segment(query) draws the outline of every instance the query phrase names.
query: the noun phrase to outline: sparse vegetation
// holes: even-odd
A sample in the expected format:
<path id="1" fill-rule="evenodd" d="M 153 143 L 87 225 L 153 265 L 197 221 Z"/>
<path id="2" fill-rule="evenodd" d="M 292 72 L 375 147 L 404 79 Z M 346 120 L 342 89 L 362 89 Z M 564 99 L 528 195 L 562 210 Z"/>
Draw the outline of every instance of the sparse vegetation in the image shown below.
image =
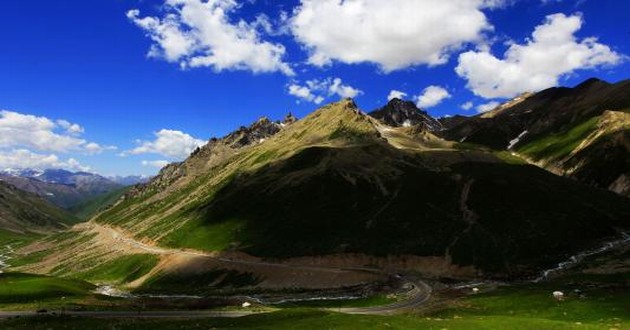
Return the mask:
<path id="1" fill-rule="evenodd" d="M 159 259 L 156 255 L 146 254 L 137 254 L 118 257 L 118 258 L 106 261 L 93 268 L 73 276 L 75 277 L 99 283 L 103 282 L 110 283 L 129 283 L 139 278 L 147 273 L 157 265 Z"/>
<path id="2" fill-rule="evenodd" d="M 530 142 L 517 149 L 518 152 L 527 155 L 535 160 L 548 159 L 548 160 L 561 159 L 569 154 L 592 132 L 596 129 L 600 117 L 598 116 L 589 119 L 563 132 L 549 135 Z"/>
<path id="3" fill-rule="evenodd" d="M 80 219 L 86 220 L 100 211 L 111 206 L 123 196 L 129 189 L 129 187 L 124 187 L 99 196 L 95 198 L 82 203 L 70 209 L 70 212 Z"/>

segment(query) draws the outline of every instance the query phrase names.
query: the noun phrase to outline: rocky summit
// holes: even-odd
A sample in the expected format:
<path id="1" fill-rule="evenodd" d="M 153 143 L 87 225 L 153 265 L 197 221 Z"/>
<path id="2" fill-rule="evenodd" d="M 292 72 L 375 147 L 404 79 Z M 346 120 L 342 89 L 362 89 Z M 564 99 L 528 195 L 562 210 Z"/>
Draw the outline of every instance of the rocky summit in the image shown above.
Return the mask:
<path id="1" fill-rule="evenodd" d="M 438 131 L 442 129 L 442 124 L 437 120 L 432 117 L 426 112 L 419 109 L 416 104 L 410 101 L 406 101 L 396 98 L 394 98 L 388 102 L 385 106 L 369 113 L 370 116 L 381 121 L 390 126 L 397 127 L 406 127 L 417 126 L 419 125 L 430 131 Z"/>

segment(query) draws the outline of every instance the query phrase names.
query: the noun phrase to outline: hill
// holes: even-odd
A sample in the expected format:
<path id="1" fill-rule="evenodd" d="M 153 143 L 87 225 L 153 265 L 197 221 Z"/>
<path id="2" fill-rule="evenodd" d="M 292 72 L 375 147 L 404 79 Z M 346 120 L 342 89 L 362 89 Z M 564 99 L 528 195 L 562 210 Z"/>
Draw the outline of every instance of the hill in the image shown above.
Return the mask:
<path id="1" fill-rule="evenodd" d="M 72 224 L 76 223 L 77 219 L 68 213 L 52 205 L 48 202 L 40 197 L 20 190 L 15 187 L 0 180 L 0 231 L 8 231 L 16 233 L 44 233 L 61 230 Z"/>
<path id="2" fill-rule="evenodd" d="M 447 129 L 439 132 L 440 136 L 449 140 L 486 146 L 498 150 L 509 150 L 554 173 L 566 176 L 597 187 L 610 190 L 628 196 L 630 189 L 630 148 L 628 114 L 630 107 L 630 79 L 613 84 L 596 79 L 590 79 L 573 88 L 558 87 L 549 89 L 533 94 L 524 94 L 486 113 L 471 117 L 458 117 L 441 120 Z"/>
<path id="3" fill-rule="evenodd" d="M 602 239 L 618 235 L 620 228 L 629 228 L 630 204 L 627 199 L 556 176 L 534 166 L 523 164 L 490 151 L 450 148 L 444 140 L 439 148 L 411 135 L 402 128 L 387 127 L 361 112 L 351 100 L 326 106 L 277 132 L 264 141 L 226 150 L 224 142 L 204 147 L 184 162 L 164 171 L 150 183 L 126 195 L 123 201 L 98 216 L 95 221 L 120 228 L 142 240 L 157 242 L 162 245 L 212 251 L 238 251 L 265 258 L 282 258 L 333 254 L 408 255 L 439 257 L 459 266 L 471 266 L 488 274 L 508 274 L 514 276 L 554 263 L 574 251 L 591 246 Z M 390 138 L 392 130 L 415 146 L 409 147 Z"/>

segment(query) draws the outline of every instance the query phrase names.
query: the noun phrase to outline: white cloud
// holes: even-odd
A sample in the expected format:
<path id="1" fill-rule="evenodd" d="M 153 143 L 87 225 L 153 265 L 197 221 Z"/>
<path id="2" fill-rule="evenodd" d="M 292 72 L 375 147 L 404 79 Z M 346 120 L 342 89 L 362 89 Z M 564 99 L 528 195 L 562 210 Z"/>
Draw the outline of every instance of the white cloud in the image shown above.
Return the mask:
<path id="1" fill-rule="evenodd" d="M 500 105 L 501 103 L 494 101 L 493 101 L 483 104 L 477 106 L 476 109 L 478 113 L 482 113 L 490 111 L 494 109 Z"/>
<path id="2" fill-rule="evenodd" d="M 288 93 L 299 98 L 316 104 L 320 104 L 323 102 L 324 98 L 321 96 L 314 95 L 309 87 L 305 86 L 301 86 L 297 84 L 291 84 L 288 88 Z"/>
<path id="3" fill-rule="evenodd" d="M 57 124 L 61 127 L 66 130 L 67 133 L 71 134 L 76 135 L 80 134 L 84 132 L 84 128 L 77 124 L 74 124 L 62 119 L 63 120 L 57 120 Z"/>
<path id="4" fill-rule="evenodd" d="M 377 64 L 383 71 L 388 72 L 422 64 L 433 65 L 444 64 L 451 53 L 467 43 L 477 43 L 483 40 L 483 32 L 493 30 L 481 9 L 500 5 L 504 1 L 464 0 L 445 1 L 439 0 L 301 0 L 301 5 L 295 9 L 289 23 L 295 38 L 310 51 L 309 63 L 318 66 L 328 65 L 334 60 L 349 64 L 368 62 Z"/>
<path id="5" fill-rule="evenodd" d="M 511 44 L 502 59 L 496 57 L 487 50 L 465 52 L 459 56 L 459 62 L 456 70 L 457 74 L 467 80 L 467 87 L 477 95 L 486 98 L 510 98 L 526 91 L 536 91 L 558 85 L 559 79 L 580 69 L 590 69 L 602 66 L 619 64 L 622 60 L 622 56 L 618 54 L 605 45 L 597 42 L 597 38 L 591 37 L 578 40 L 574 34 L 582 27 L 583 21 L 581 14 L 567 16 L 563 14 L 554 14 L 546 17 L 544 23 L 536 27 L 531 38 L 527 40 L 525 44 Z"/>
<path id="6" fill-rule="evenodd" d="M 435 106 L 439 104 L 446 99 L 451 98 L 451 95 L 445 88 L 438 86 L 433 85 L 426 87 L 420 95 L 416 96 L 417 104 L 418 108 L 429 108 Z"/>
<path id="7" fill-rule="evenodd" d="M 90 167 L 81 165 L 77 160 L 71 158 L 64 160 L 60 159 L 56 154 L 43 154 L 35 153 L 29 150 L 23 149 L 12 149 L 14 150 L 0 151 L 0 168 L 17 168 L 58 169 L 65 169 L 75 171 L 90 171 Z"/>
<path id="8" fill-rule="evenodd" d="M 168 165 L 170 162 L 166 160 L 158 160 L 150 161 L 144 160 L 140 163 L 144 166 L 147 166 L 151 167 L 160 168 L 160 169 Z"/>
<path id="9" fill-rule="evenodd" d="M 35 116 L 6 110 L 0 111 L 0 148 L 27 148 L 47 152 L 82 152 L 92 154 L 101 152 L 114 147 L 103 147 L 96 143 L 87 141 L 76 136 L 83 132 L 83 128 L 76 124 L 72 124 L 65 120 L 60 120 L 54 121 L 48 118 Z"/>
<path id="10" fill-rule="evenodd" d="M 140 146 L 124 153 L 121 155 L 126 155 L 131 154 L 135 155 L 140 154 L 159 154 L 170 158 L 179 160 L 184 159 L 189 156 L 192 151 L 196 148 L 205 145 L 205 141 L 195 138 L 190 135 L 180 131 L 174 130 L 163 129 L 153 134 L 155 134 L 156 139 L 152 141 L 139 141 Z"/>
<path id="11" fill-rule="evenodd" d="M 388 101 L 391 101 L 393 99 L 402 99 L 406 97 L 407 95 L 408 94 L 401 91 L 395 90 L 391 90 L 387 97 Z"/>
<path id="12" fill-rule="evenodd" d="M 354 88 L 348 85 L 343 85 L 341 78 L 335 78 L 332 83 L 329 87 L 329 95 L 337 95 L 342 98 L 353 98 L 363 93 L 361 90 Z"/>
<path id="13" fill-rule="evenodd" d="M 128 11 L 127 17 L 147 33 L 154 43 L 149 52 L 149 56 L 163 58 L 168 61 L 178 63 L 183 67 L 209 67 L 218 72 L 225 70 L 247 70 L 255 73 L 274 72 L 281 72 L 287 75 L 293 75 L 293 69 L 282 60 L 286 51 L 283 45 L 262 40 L 259 29 L 272 29 L 268 20 L 260 15 L 254 22 L 249 23 L 243 20 L 235 21 L 229 16 L 239 9 L 240 5 L 235 0 L 165 0 L 163 17 L 140 17 L 140 11 L 136 9 Z"/>
<path id="14" fill-rule="evenodd" d="M 466 102 L 460 105 L 460 108 L 466 111 L 467 111 L 473 108 L 474 104 L 473 103 L 469 101 L 470 102 Z"/>
<path id="15" fill-rule="evenodd" d="M 288 86 L 288 93 L 301 99 L 318 104 L 322 103 L 325 99 L 336 95 L 341 98 L 353 98 L 364 93 L 360 90 L 348 85 L 344 85 L 342 79 L 338 78 L 328 78 L 319 80 L 317 79 L 310 80 L 305 82 L 305 86 L 298 83 L 293 83 Z"/>

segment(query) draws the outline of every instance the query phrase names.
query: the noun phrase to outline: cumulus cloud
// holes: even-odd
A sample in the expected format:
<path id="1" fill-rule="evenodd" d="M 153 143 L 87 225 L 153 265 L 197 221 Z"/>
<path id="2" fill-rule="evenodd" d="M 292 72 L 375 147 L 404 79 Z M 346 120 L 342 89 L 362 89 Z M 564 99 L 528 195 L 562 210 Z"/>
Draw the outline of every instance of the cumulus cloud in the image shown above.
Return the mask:
<path id="1" fill-rule="evenodd" d="M 325 98 L 321 96 L 314 95 L 311 90 L 308 86 L 301 86 L 297 84 L 291 84 L 288 88 L 288 93 L 291 95 L 307 101 L 312 102 L 316 104 L 321 104 Z"/>
<path id="2" fill-rule="evenodd" d="M 460 108 L 463 110 L 467 111 L 473 108 L 474 104 L 473 103 L 469 101 L 470 102 L 466 102 L 460 105 Z"/>
<path id="3" fill-rule="evenodd" d="M 204 140 L 197 139 L 188 134 L 175 130 L 163 129 L 154 133 L 156 139 L 152 141 L 139 141 L 139 146 L 129 151 L 124 152 L 122 155 L 157 154 L 174 159 L 183 159 L 189 156 L 193 150 L 206 144 Z"/>
<path id="4" fill-rule="evenodd" d="M 166 0 L 164 4 L 165 13 L 162 17 L 140 16 L 140 11 L 136 9 L 128 11 L 127 17 L 145 32 L 153 42 L 148 56 L 162 58 L 170 62 L 178 63 L 183 67 L 208 67 L 217 72 L 225 70 L 247 70 L 255 73 L 274 72 L 281 72 L 287 75 L 293 75 L 293 69 L 282 60 L 286 51 L 284 45 L 262 40 L 260 30 L 269 30 L 271 27 L 267 18 L 260 16 L 254 21 L 250 23 L 243 20 L 236 21 L 230 16 L 241 7 L 235 0 Z"/>
<path id="5" fill-rule="evenodd" d="M 62 119 L 63 120 L 57 120 L 57 124 L 61 127 L 66 130 L 67 133 L 71 134 L 76 135 L 80 134 L 84 132 L 84 128 L 77 124 L 74 124 Z"/>
<path id="6" fill-rule="evenodd" d="M 91 170 L 89 166 L 84 166 L 75 159 L 71 158 L 64 160 L 60 159 L 56 154 L 45 154 L 35 153 L 26 149 L 14 149 L 9 151 L 0 150 L 0 168 L 27 168 L 48 169 L 52 168 L 57 169 L 59 168 L 74 171 L 82 171 L 87 172 Z"/>
<path id="7" fill-rule="evenodd" d="M 459 61 L 456 71 L 459 76 L 467 80 L 467 87 L 477 95 L 486 98 L 510 98 L 526 91 L 536 91 L 558 85 L 559 79 L 580 69 L 592 69 L 607 65 L 616 65 L 622 61 L 622 56 L 612 50 L 609 46 L 599 43 L 596 38 L 590 37 L 580 40 L 574 35 L 581 27 L 584 19 L 579 14 L 568 16 L 560 13 L 547 16 L 544 23 L 536 27 L 531 37 L 523 44 L 512 43 L 501 59 L 496 57 L 487 50 L 471 51 L 460 54 Z"/>
<path id="8" fill-rule="evenodd" d="M 490 111 L 494 109 L 500 105 L 500 103 L 495 101 L 493 101 L 483 104 L 477 106 L 476 109 L 478 113 L 482 113 Z"/>
<path id="9" fill-rule="evenodd" d="M 99 153 L 107 149 L 111 149 L 115 147 L 105 147 L 93 142 L 89 142 L 76 136 L 83 132 L 83 128 L 77 124 L 73 124 L 65 120 L 59 120 L 55 121 L 45 117 L 42 117 L 5 110 L 0 111 L 0 148 L 27 148 L 47 152 L 82 152 L 92 154 Z"/>
<path id="10" fill-rule="evenodd" d="M 434 0 L 301 0 L 301 4 L 295 9 L 289 23 L 295 38 L 310 51 L 309 63 L 318 66 L 325 66 L 334 61 L 350 64 L 369 62 L 377 64 L 384 72 L 388 72 L 422 64 L 431 65 L 439 65 L 447 62 L 449 55 L 466 43 L 477 43 L 483 40 L 483 32 L 493 30 L 481 9 L 500 5 L 504 1 L 490 0 L 458 0 L 454 1 Z"/>
<path id="11" fill-rule="evenodd" d="M 435 106 L 439 104 L 446 99 L 451 98 L 451 94 L 444 88 L 439 86 L 432 85 L 424 89 L 420 95 L 416 96 L 417 104 L 418 108 L 429 108 Z"/>
<path id="12" fill-rule="evenodd" d="M 160 169 L 168 165 L 170 162 L 166 160 L 158 160 L 150 161 L 144 160 L 140 163 L 144 166 L 147 166 L 151 167 L 160 168 Z"/>
<path id="13" fill-rule="evenodd" d="M 401 91 L 395 90 L 391 90 L 387 97 L 388 101 L 391 101 L 393 99 L 402 99 L 406 97 L 407 95 L 408 94 Z"/>
<path id="14" fill-rule="evenodd" d="M 328 78 L 320 80 L 316 79 L 306 81 L 304 85 L 300 85 L 297 81 L 288 86 L 288 93 L 301 99 L 318 104 L 322 103 L 325 99 L 333 96 L 337 96 L 341 98 L 354 98 L 363 93 L 362 91 L 349 85 L 344 85 L 341 78 Z"/>

